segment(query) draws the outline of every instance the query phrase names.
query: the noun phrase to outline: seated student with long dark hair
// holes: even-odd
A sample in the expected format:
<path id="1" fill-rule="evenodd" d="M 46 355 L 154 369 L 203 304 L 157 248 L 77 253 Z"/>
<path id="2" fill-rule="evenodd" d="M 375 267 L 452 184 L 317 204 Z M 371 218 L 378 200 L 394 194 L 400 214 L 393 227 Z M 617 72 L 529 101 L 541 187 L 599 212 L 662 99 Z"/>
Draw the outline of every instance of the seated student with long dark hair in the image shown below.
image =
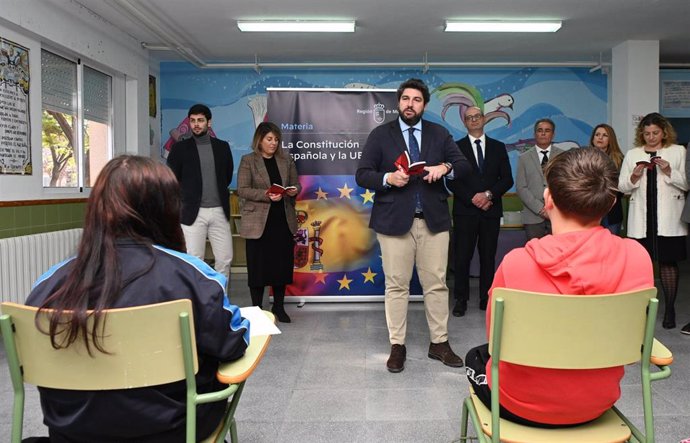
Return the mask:
<path id="1" fill-rule="evenodd" d="M 620 238 L 599 224 L 611 208 L 617 195 L 617 168 L 604 152 L 597 149 L 572 149 L 552 159 L 544 172 L 548 187 L 544 192 L 545 209 L 552 223 L 552 235 L 529 241 L 524 248 L 518 248 L 507 254 L 497 270 L 489 296 L 495 287 L 500 287 L 552 294 L 591 295 L 615 293 L 654 287 L 652 263 L 645 249 L 636 240 Z M 552 427 L 575 425 L 596 419 L 612 406 L 621 395 L 619 384 L 624 372 L 624 367 L 584 370 L 567 370 L 539 368 L 500 362 L 500 416 L 508 420 L 533 426 Z M 480 400 L 489 408 L 491 401 L 491 363 L 487 344 L 470 350 L 466 358 L 468 378 Z M 491 321 L 491 301 L 486 316 L 487 336 Z"/>
<path id="2" fill-rule="evenodd" d="M 60 313 L 70 311 L 70 322 L 58 324 L 58 315 L 50 314 L 49 334 L 54 338 L 57 332 L 66 330 L 68 339 L 54 342 L 55 348 L 67 347 L 89 336 L 106 320 L 103 310 L 159 303 L 179 299 L 190 299 L 193 305 L 199 366 L 196 381 L 199 393 L 223 388 L 215 378 L 219 362 L 235 360 L 243 355 L 249 341 L 249 322 L 240 316 L 239 307 L 230 304 L 225 292 L 226 279 L 197 258 L 186 254 L 184 238 L 180 225 L 180 190 L 174 175 L 168 167 L 148 158 L 125 155 L 109 161 L 98 177 L 88 200 L 83 233 L 76 256 L 53 267 L 38 280 L 27 300 L 27 304 Z M 184 440 L 186 414 L 185 381 L 137 389 L 102 391 L 79 391 L 39 388 L 45 423 L 49 430 L 51 442 L 167 442 Z M 203 439 L 210 435 L 220 422 L 225 408 L 225 401 L 197 406 L 197 439 Z M 87 325 L 86 309 L 95 310 L 93 327 Z M 96 341 L 90 352 L 109 352 Z"/>

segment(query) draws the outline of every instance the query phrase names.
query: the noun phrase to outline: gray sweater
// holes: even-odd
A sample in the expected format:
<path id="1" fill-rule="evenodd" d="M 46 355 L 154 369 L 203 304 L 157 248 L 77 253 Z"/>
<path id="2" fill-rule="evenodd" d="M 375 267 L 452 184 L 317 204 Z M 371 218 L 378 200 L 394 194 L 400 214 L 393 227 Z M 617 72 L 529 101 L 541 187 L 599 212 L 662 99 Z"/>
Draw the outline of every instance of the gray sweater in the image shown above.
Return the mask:
<path id="1" fill-rule="evenodd" d="M 198 152 L 200 161 L 202 181 L 202 193 L 200 206 L 206 208 L 217 207 L 221 206 L 220 198 L 218 193 L 213 150 L 210 141 L 210 135 L 207 133 L 199 137 L 193 136 Z"/>

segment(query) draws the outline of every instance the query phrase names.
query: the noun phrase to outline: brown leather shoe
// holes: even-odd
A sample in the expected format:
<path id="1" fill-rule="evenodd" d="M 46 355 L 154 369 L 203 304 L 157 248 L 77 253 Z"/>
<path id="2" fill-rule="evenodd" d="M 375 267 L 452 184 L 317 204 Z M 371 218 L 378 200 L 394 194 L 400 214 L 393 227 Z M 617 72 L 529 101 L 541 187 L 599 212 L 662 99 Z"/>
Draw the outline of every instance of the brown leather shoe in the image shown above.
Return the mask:
<path id="1" fill-rule="evenodd" d="M 430 344 L 428 353 L 428 357 L 433 359 L 440 360 L 444 365 L 458 368 L 464 366 L 463 360 L 457 355 L 453 352 L 447 340 L 446 342 L 436 344 L 432 343 Z"/>
<path id="2" fill-rule="evenodd" d="M 391 351 L 390 356 L 386 364 L 388 371 L 394 373 L 398 373 L 404 370 L 404 364 L 406 357 L 406 350 L 405 345 L 393 344 L 391 347 Z"/>

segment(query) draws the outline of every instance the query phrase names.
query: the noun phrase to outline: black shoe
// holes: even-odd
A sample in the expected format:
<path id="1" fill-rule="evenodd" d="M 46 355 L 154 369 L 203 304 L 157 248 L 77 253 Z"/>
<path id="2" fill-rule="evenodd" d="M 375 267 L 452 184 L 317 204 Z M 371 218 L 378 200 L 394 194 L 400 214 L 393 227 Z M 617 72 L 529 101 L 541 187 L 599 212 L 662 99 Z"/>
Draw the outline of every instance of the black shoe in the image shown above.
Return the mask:
<path id="1" fill-rule="evenodd" d="M 488 302 L 488 299 L 486 298 L 481 298 L 480 301 L 479 306 L 480 310 L 485 311 L 486 311 Z"/>
<path id="2" fill-rule="evenodd" d="M 461 317 L 465 315 L 467 309 L 467 305 L 466 301 L 463 301 L 460 300 L 456 301 L 455 305 L 452 311 L 453 316 L 457 317 Z"/>
<path id="3" fill-rule="evenodd" d="M 391 347 L 391 352 L 388 360 L 387 361 L 386 366 L 389 372 L 396 373 L 403 371 L 404 367 L 404 363 L 406 359 L 406 349 L 405 345 L 393 344 Z"/>
<path id="4" fill-rule="evenodd" d="M 662 327 L 665 329 L 672 329 L 676 328 L 676 325 L 675 320 L 668 320 L 664 319 L 662 323 Z"/>
<path id="5" fill-rule="evenodd" d="M 675 310 L 673 306 L 665 308 L 662 324 L 663 329 L 673 329 L 676 327 L 676 323 L 675 318 L 676 320 Z"/>
<path id="6" fill-rule="evenodd" d="M 286 323 L 291 323 L 291 319 L 290 318 L 282 306 L 278 307 L 274 305 L 272 309 L 272 312 L 278 320 L 279 322 Z"/>
<path id="7" fill-rule="evenodd" d="M 464 366 L 463 360 L 453 352 L 447 340 L 446 342 L 436 344 L 430 343 L 428 354 L 428 357 L 433 359 L 440 360 L 444 365 L 458 368 Z"/>
<path id="8" fill-rule="evenodd" d="M 684 326 L 683 327 L 680 332 L 683 334 L 688 335 L 690 335 L 690 323 L 689 323 Z"/>

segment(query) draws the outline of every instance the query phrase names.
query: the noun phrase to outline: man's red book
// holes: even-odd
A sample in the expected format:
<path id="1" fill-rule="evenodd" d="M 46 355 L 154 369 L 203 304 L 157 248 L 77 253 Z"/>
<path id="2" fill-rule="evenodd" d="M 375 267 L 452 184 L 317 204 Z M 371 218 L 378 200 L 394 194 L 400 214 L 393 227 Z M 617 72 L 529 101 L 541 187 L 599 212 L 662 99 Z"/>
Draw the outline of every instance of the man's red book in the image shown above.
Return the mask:
<path id="1" fill-rule="evenodd" d="M 411 175 L 419 175 L 425 172 L 424 168 L 426 165 L 426 161 L 420 161 L 412 163 L 411 162 L 408 151 L 404 150 L 396 160 L 394 163 L 397 169 L 399 166 L 406 174 Z"/>

